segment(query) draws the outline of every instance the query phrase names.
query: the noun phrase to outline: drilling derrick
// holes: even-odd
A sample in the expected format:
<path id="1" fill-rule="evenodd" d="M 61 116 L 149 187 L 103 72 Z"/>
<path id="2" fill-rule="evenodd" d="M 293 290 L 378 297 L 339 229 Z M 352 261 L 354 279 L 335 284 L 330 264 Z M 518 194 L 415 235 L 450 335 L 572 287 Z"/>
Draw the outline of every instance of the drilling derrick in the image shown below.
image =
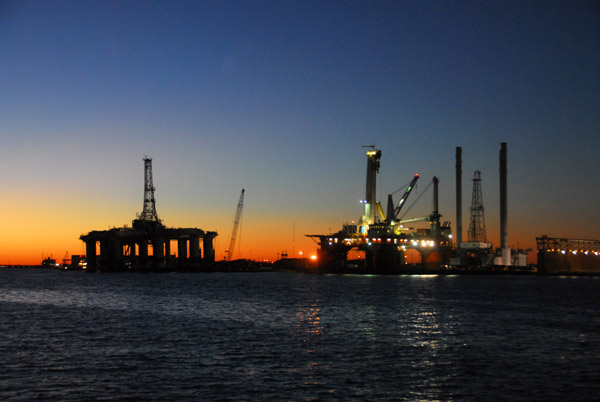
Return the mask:
<path id="1" fill-rule="evenodd" d="M 225 260 L 231 261 L 233 254 L 238 229 L 241 218 L 243 207 L 243 202 L 245 190 L 242 189 L 238 204 L 236 210 L 235 218 L 234 220 L 231 237 L 230 241 L 229 248 L 226 252 Z"/>
<path id="2" fill-rule="evenodd" d="M 162 226 L 161 222 L 157 215 L 154 194 L 155 189 L 153 185 L 152 172 L 152 158 L 144 157 L 144 198 L 143 211 L 134 222 L 134 226 L 138 226 L 142 225 L 147 226 Z"/>
<path id="3" fill-rule="evenodd" d="M 473 192 L 472 197 L 470 223 L 468 231 L 468 242 L 475 242 L 482 243 L 487 242 L 484 215 L 484 210 L 482 198 L 481 183 L 480 171 L 475 171 L 473 179 Z"/>

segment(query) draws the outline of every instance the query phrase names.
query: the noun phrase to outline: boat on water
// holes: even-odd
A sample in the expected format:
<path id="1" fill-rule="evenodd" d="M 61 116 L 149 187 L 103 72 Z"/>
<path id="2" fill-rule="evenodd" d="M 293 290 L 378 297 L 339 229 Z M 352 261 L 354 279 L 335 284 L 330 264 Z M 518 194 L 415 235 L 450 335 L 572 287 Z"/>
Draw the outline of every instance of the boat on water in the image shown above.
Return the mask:
<path id="1" fill-rule="evenodd" d="M 60 265 L 56 263 L 56 260 L 50 257 L 48 257 L 42 260 L 41 266 L 45 268 L 55 268 L 59 266 Z"/>

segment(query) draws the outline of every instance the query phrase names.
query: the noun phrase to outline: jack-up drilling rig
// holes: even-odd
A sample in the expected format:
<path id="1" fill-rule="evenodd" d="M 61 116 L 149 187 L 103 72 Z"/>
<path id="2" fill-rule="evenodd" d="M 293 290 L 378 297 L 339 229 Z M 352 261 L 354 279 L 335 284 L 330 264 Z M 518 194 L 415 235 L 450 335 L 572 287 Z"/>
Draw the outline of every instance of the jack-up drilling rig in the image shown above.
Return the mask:
<path id="1" fill-rule="evenodd" d="M 242 189 L 238 204 L 237 205 L 236 212 L 233 224 L 232 232 L 228 250 L 226 251 L 225 260 L 228 261 L 232 260 L 233 253 L 238 230 L 241 218 L 243 209 L 243 204 L 245 189 Z"/>

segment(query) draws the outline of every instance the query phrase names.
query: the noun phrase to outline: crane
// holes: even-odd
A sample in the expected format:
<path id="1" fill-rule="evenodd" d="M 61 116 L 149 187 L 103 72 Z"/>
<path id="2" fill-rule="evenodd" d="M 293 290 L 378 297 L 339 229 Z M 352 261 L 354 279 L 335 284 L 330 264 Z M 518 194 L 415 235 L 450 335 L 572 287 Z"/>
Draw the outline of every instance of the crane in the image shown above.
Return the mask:
<path id="1" fill-rule="evenodd" d="M 233 224 L 232 232 L 228 250 L 226 252 L 225 260 L 231 261 L 233 254 L 235 243 L 236 238 L 239 225 L 241 218 L 243 207 L 243 202 L 245 190 L 246 189 L 242 189 L 238 204 L 237 205 L 235 217 Z"/>
<path id="2" fill-rule="evenodd" d="M 387 219 L 390 223 L 397 220 L 399 213 L 419 178 L 419 174 L 415 174 L 412 180 L 406 189 L 405 193 L 400 200 L 395 208 L 393 205 L 392 194 L 388 195 L 388 208 Z"/>

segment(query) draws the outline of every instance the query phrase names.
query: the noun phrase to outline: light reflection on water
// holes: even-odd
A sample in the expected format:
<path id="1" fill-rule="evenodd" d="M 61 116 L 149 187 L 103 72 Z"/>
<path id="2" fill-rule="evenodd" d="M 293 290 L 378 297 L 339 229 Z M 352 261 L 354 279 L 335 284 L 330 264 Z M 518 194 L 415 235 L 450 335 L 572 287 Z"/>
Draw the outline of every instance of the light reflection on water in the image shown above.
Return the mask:
<path id="1" fill-rule="evenodd" d="M 320 362 L 316 353 L 317 349 L 317 337 L 322 334 L 323 328 L 321 321 L 321 308 L 317 303 L 307 305 L 297 305 L 296 323 L 295 325 L 298 330 L 302 344 L 305 363 L 297 371 L 302 377 L 302 383 L 306 386 L 326 386 L 327 381 L 323 379 L 328 377 L 320 374 L 329 369 L 329 366 Z"/>
<path id="2" fill-rule="evenodd" d="M 6 375 L 0 377 L 0 400 L 119 400 L 124 399 L 165 400 L 353 400 L 588 400 L 599 392 L 596 369 L 600 361 L 600 320 L 597 302 L 600 281 L 590 278 L 579 281 L 557 278 L 513 277 L 327 276 L 284 274 L 120 275 L 94 275 L 54 271 L 0 270 L 0 353 Z"/>
<path id="3" fill-rule="evenodd" d="M 305 334 L 318 335 L 322 332 L 321 317 L 321 308 L 316 304 L 312 304 L 307 306 L 298 306 L 298 312 L 296 316 L 298 323 L 295 325 Z"/>

